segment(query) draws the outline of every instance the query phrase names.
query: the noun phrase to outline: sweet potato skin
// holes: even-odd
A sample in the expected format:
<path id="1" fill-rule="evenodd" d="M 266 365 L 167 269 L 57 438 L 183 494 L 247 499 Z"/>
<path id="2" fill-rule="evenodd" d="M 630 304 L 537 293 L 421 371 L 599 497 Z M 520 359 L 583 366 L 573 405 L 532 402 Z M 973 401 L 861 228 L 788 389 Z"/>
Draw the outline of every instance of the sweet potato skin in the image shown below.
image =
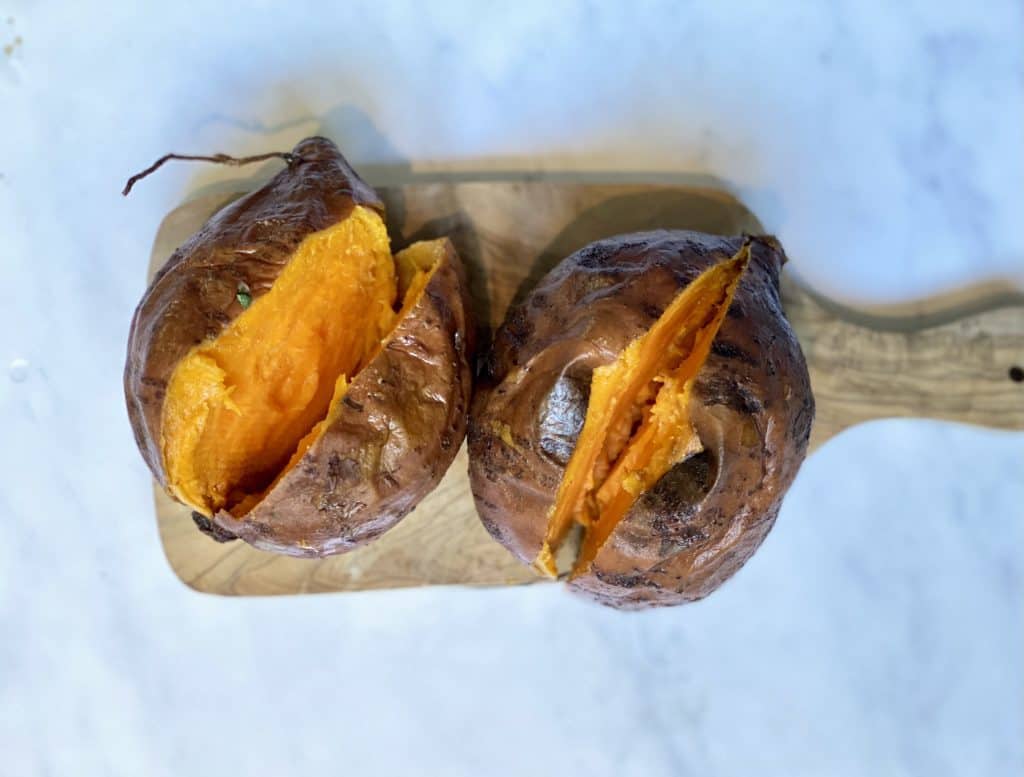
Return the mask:
<path id="1" fill-rule="evenodd" d="M 798 343 L 783 314 L 778 295 L 778 278 L 785 256 L 774 238 L 753 238 L 751 264 L 696 381 L 689 412 L 706 451 L 674 467 L 634 504 L 587 572 L 569 581 L 572 588 L 614 608 L 636 608 L 678 604 L 704 597 L 737 571 L 764 540 L 806 453 L 815 408 L 807 368 Z M 525 563 L 531 563 L 539 551 L 561 478 L 585 419 L 591 373 L 597 367 L 614 361 L 631 341 L 648 330 L 678 293 L 708 267 L 733 256 L 745 240 L 675 230 L 623 235 L 588 245 L 562 262 L 506 317 L 482 366 L 469 425 L 470 479 L 479 515 L 488 532 Z"/>
<path id="2" fill-rule="evenodd" d="M 401 321 L 378 356 L 351 381 L 341 414 L 301 462 L 241 521 L 224 512 L 211 517 L 222 539 L 232 533 L 263 549 L 297 556 L 318 556 L 341 552 L 373 539 L 404 516 L 439 480 L 454 458 L 465 433 L 465 417 L 471 390 L 468 310 L 464 274 L 451 243 L 413 311 Z M 270 288 L 306 236 L 336 225 L 359 204 L 383 213 L 384 206 L 374 190 L 362 181 L 330 140 L 316 136 L 302 141 L 293 148 L 294 161 L 259 189 L 224 207 L 170 257 L 153 279 L 134 314 L 128 341 L 124 382 L 127 410 L 137 444 L 156 481 L 168 488 L 161 452 L 161 424 L 164 399 L 173 370 L 195 345 L 218 337 L 244 309 L 236 297 L 244 283 L 254 301 Z"/>

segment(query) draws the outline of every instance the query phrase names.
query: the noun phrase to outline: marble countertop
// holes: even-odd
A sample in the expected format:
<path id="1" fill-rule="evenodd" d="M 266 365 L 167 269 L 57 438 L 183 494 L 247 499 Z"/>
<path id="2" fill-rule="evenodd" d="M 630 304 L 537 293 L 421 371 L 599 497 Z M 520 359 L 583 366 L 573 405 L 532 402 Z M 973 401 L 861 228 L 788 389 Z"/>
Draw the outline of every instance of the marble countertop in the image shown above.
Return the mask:
<path id="1" fill-rule="evenodd" d="M 883 422 L 850 430 L 807 461 L 766 544 L 744 570 L 708 601 L 674 610 L 627 615 L 604 610 L 552 587 L 484 591 L 441 589 L 235 601 L 193 593 L 173 576 L 162 555 L 151 511 L 149 479 L 127 425 L 120 384 L 125 338 L 155 228 L 165 212 L 203 185 L 235 179 L 237 171 L 185 165 L 169 167 L 122 200 L 123 179 L 167 151 L 252 153 L 285 147 L 312 132 L 330 134 L 372 179 L 425 170 L 565 170 L 698 173 L 716 177 L 741 197 L 786 244 L 794 270 L 823 292 L 848 302 L 885 303 L 994 279 L 1024 282 L 1024 53 L 1021 3 L 851 3 L 519 2 L 487 15 L 474 3 L 289 3 L 286 10 L 246 10 L 241 3 L 34 3 L 15 0 L 0 7 L 0 424 L 0 769 L 3 775 L 561 774 L 616 775 L 1005 775 L 1024 771 L 1024 436 L 929 422 Z"/>

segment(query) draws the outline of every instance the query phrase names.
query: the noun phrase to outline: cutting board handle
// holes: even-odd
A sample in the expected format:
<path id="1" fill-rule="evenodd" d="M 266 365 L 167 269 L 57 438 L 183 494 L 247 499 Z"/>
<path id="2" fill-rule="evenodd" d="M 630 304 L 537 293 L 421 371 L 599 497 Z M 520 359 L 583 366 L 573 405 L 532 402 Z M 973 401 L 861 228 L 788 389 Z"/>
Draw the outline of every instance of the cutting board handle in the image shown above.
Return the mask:
<path id="1" fill-rule="evenodd" d="M 812 439 L 812 449 L 853 424 L 875 419 L 908 417 L 940 419 L 1002 429 L 1024 430 L 1024 295 L 999 286 L 981 286 L 945 297 L 879 310 L 856 310 L 825 299 L 789 277 L 783 284 L 784 307 L 806 354 L 819 410 Z"/>

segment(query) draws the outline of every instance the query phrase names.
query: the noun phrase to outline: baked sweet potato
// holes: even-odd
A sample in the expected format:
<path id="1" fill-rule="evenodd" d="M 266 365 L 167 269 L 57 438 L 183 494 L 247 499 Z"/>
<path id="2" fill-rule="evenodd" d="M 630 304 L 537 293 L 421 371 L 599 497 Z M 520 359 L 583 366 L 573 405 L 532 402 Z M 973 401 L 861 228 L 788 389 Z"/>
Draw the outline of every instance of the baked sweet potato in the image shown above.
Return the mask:
<path id="1" fill-rule="evenodd" d="M 804 358 L 779 304 L 778 281 L 785 254 L 774 238 L 726 238 L 697 233 L 660 231 L 620 236 L 588 245 L 559 264 L 506 318 L 481 369 L 469 424 L 470 479 L 478 511 L 486 530 L 521 560 L 554 577 L 572 554 L 568 585 L 606 605 L 627 608 L 677 604 L 705 597 L 739 569 L 765 538 L 806 452 L 815 408 Z"/>
<path id="2" fill-rule="evenodd" d="M 342 552 L 374 539 L 406 515 L 439 482 L 462 442 L 471 387 L 468 311 L 462 267 L 448 239 L 416 243 L 392 257 L 381 202 L 373 190 L 360 179 L 329 140 L 314 137 L 300 142 L 288 157 L 288 165 L 264 186 L 224 208 L 174 254 L 153 280 L 136 310 L 129 338 L 124 383 L 130 420 L 140 449 L 153 474 L 170 495 L 210 520 L 198 523 L 221 538 L 228 532 L 262 549 L 297 556 L 321 556 Z"/>

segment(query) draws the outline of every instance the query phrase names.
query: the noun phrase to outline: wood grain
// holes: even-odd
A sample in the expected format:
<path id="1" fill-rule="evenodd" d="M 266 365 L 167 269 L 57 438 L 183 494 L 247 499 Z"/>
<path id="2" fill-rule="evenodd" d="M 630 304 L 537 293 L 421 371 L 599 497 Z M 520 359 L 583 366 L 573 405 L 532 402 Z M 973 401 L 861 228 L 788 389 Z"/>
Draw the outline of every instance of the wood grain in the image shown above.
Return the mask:
<path id="1" fill-rule="evenodd" d="M 1024 429 L 1024 384 L 1011 380 L 1011 367 L 1024 364 L 1024 301 L 1017 297 L 958 299 L 871 314 L 844 308 L 818 296 L 789 277 L 784 280 L 784 305 L 808 359 L 819 414 L 811 441 L 814 448 L 852 424 L 883 417 L 931 417 L 1009 429 Z M 381 188 L 388 210 L 388 225 L 395 250 L 415 240 L 449 234 L 466 262 L 484 343 L 510 306 L 563 257 L 592 240 L 624 232 L 658 228 L 684 228 L 722 234 L 763 231 L 757 219 L 733 197 L 716 190 L 660 184 L 594 184 L 542 181 L 440 181 Z M 236 595 L 263 595 L 455 584 L 482 586 L 535 583 L 541 581 L 488 536 L 476 518 L 466 475 L 465 447 L 437 489 L 409 516 L 375 543 L 350 553 L 322 560 L 303 560 L 265 554 L 239 541 L 220 545 L 197 532 L 187 510 L 155 489 L 156 511 L 163 548 L 173 570 L 187 585 L 202 592 Z M 219 207 L 237 195 L 218 194 L 191 201 L 169 214 L 160 227 L 153 249 L 150 274 Z"/>
<path id="2" fill-rule="evenodd" d="M 1018 295 L 984 295 L 970 289 L 949 297 L 940 304 L 891 307 L 885 314 L 871 314 L 842 307 L 807 290 L 789 277 L 783 283 L 784 307 L 808 361 L 817 410 L 811 443 L 812 452 L 843 430 L 858 423 L 885 418 L 931 418 L 1010 430 L 1024 430 L 1024 383 L 1013 380 L 1014 367 L 1024 366 L 1024 300 Z"/>

